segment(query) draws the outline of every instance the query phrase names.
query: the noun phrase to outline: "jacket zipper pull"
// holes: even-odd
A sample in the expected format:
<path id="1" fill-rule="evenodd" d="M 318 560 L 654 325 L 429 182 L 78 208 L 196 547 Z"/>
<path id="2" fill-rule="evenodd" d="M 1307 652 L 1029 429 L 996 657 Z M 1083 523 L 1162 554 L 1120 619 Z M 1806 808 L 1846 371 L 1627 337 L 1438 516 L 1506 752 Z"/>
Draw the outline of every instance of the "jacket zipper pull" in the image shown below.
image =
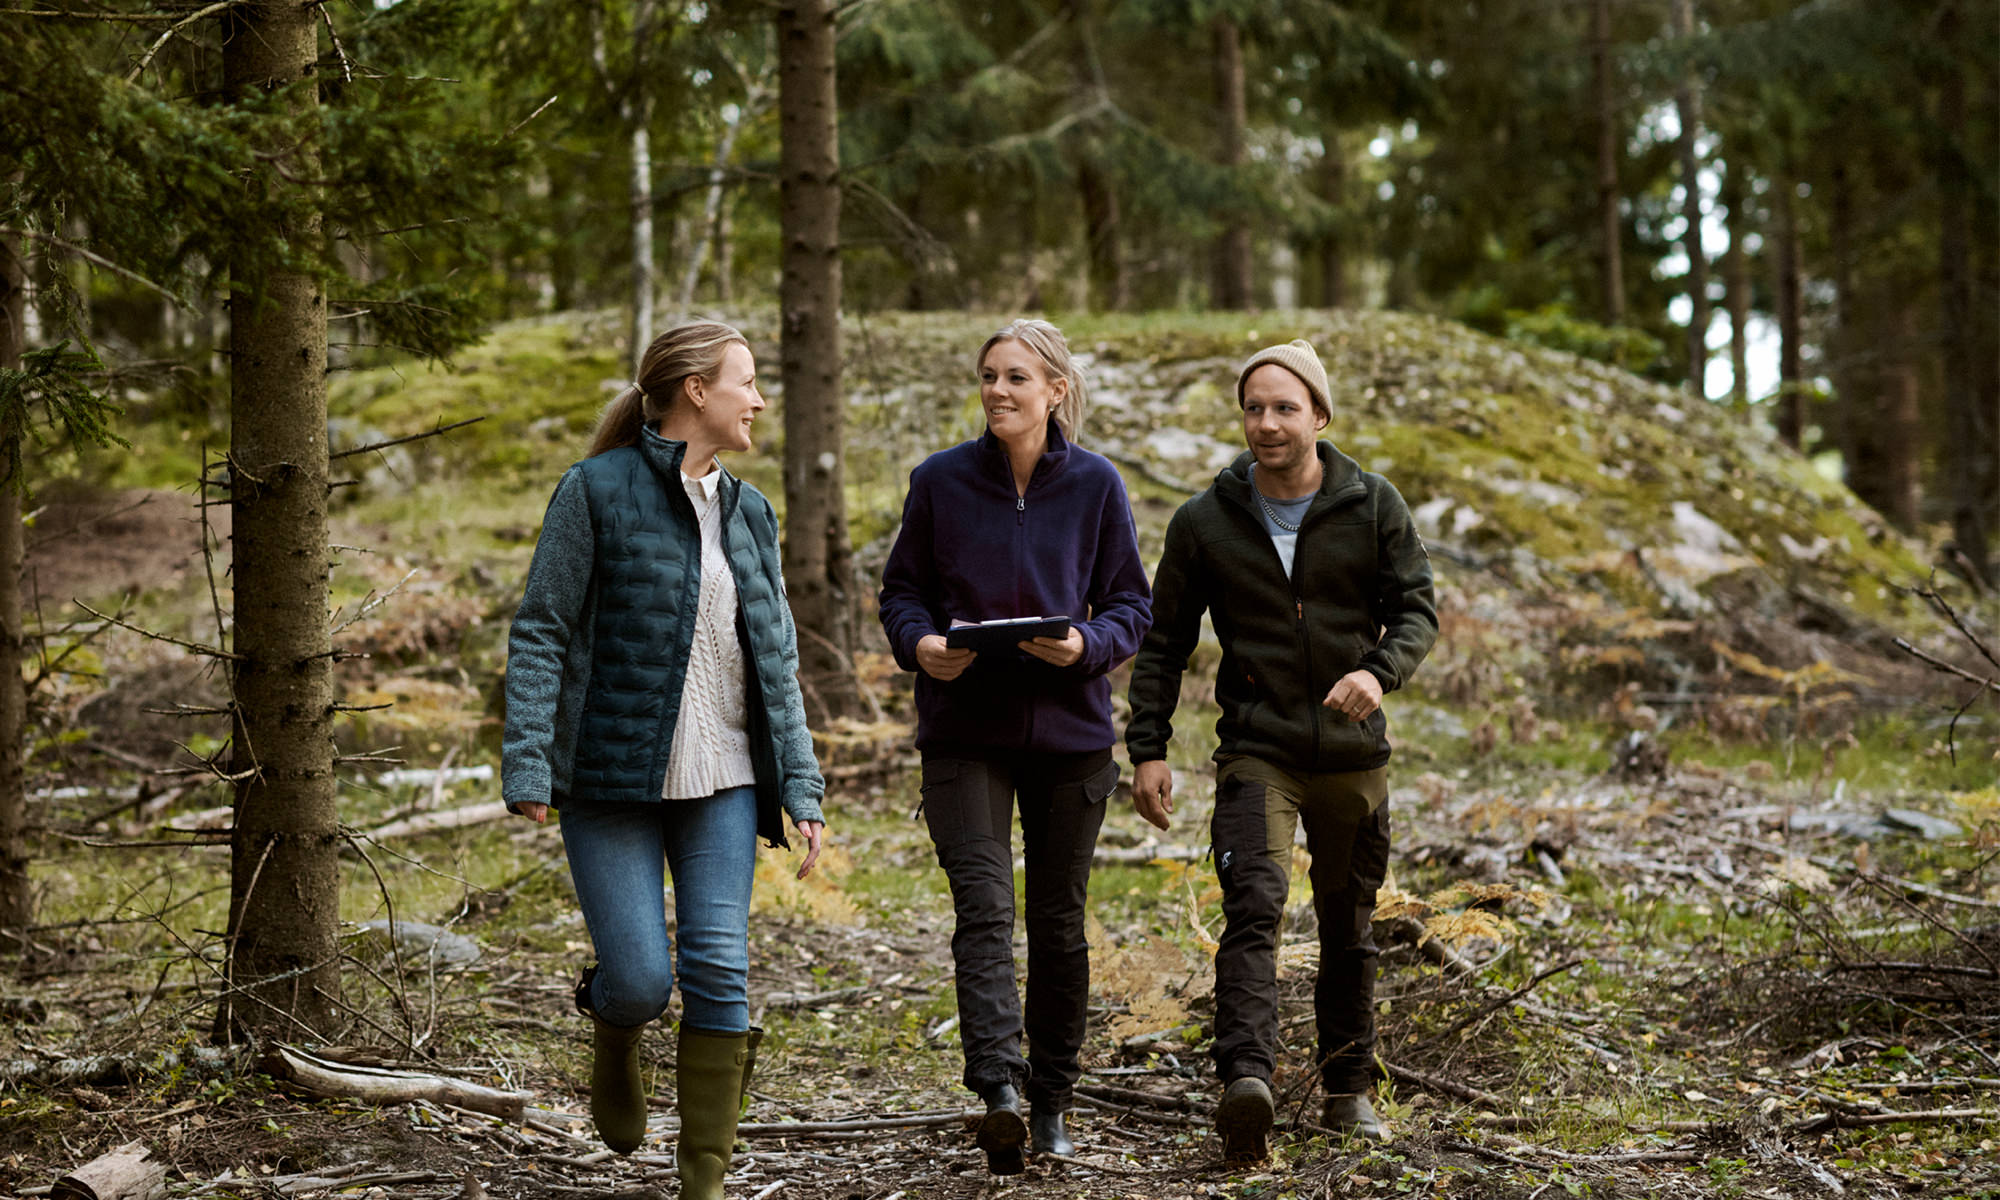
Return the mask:
<path id="1" fill-rule="evenodd" d="M 1016 503 L 1017 517 L 1017 525 L 1024 524 L 1025 500 L 1023 496 L 1017 495 Z"/>
<path id="2" fill-rule="evenodd" d="M 1303 622 L 1303 613 L 1302 598 L 1295 597 L 1295 608 L 1297 617 L 1300 622 Z"/>

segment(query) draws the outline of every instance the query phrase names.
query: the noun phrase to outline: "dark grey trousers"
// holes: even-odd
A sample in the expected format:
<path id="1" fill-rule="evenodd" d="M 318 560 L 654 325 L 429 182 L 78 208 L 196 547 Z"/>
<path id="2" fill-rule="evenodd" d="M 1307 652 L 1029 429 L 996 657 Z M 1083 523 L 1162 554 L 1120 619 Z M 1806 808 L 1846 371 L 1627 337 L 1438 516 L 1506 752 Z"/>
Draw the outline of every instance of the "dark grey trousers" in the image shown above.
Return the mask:
<path id="1" fill-rule="evenodd" d="M 1109 749 L 1085 754 L 925 752 L 922 767 L 923 809 L 940 865 L 948 875 L 956 916 L 953 950 L 965 1085 L 978 1094 L 1002 1083 L 1020 1085 L 1030 1103 L 1043 1110 L 1064 1111 L 1079 1076 L 1088 1000 L 1089 967 L 1084 915 L 1087 883 L 1094 846 L 1118 772 Z M 1012 942 L 1016 909 L 1011 834 L 1017 798 L 1023 838 L 1027 945 L 1026 1020 L 1027 1056 L 1022 1056 L 1023 1008 L 1017 993 Z"/>

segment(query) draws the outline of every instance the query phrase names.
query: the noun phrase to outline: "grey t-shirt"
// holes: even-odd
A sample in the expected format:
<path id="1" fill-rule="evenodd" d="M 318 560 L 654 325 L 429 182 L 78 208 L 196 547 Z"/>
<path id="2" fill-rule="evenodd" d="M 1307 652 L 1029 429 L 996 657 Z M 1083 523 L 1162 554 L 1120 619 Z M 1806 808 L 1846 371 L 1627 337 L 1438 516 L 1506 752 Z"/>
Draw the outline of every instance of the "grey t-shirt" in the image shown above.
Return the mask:
<path id="1" fill-rule="evenodd" d="M 1272 499 L 1257 489 L 1253 470 L 1251 477 L 1252 488 L 1258 501 L 1258 511 L 1260 520 L 1273 542 L 1288 578 L 1292 573 L 1297 535 L 1296 530 L 1315 496 L 1311 494 L 1294 499 Z M 1288 530 L 1273 519 L 1273 514 L 1294 529 Z"/>

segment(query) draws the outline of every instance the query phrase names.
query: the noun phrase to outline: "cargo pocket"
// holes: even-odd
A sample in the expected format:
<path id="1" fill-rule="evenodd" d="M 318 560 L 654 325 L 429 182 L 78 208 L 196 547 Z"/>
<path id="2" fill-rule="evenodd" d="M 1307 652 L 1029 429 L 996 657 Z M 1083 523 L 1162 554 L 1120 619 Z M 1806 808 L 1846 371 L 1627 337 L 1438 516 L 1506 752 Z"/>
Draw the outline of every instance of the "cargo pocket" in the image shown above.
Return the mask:
<path id="1" fill-rule="evenodd" d="M 1103 767 L 1083 780 L 1064 785 L 1065 789 L 1073 790 L 1076 799 L 1084 805 L 1104 803 L 1115 789 L 1120 773 L 1116 761 L 1106 763 Z"/>
<path id="2" fill-rule="evenodd" d="M 1218 879 L 1225 891 L 1233 890 L 1239 872 L 1256 871 L 1256 865 L 1268 856 L 1267 816 L 1268 788 L 1265 783 L 1236 772 L 1224 771 L 1218 779 L 1216 801 L 1211 824 L 1212 844 Z"/>
<path id="3" fill-rule="evenodd" d="M 955 759 L 924 760 L 921 767 L 920 796 L 911 818 L 925 817 L 930 827 L 934 841 L 940 837 L 938 825 L 942 810 L 953 810 L 952 823 L 956 826 L 955 813 L 956 805 L 951 794 L 964 765 Z"/>
<path id="4" fill-rule="evenodd" d="M 1054 859 L 1064 857 L 1063 846 L 1079 880 L 1088 873 L 1099 833 L 1106 813 L 1106 802 L 1116 786 L 1120 771 L 1115 761 L 1107 761 L 1085 777 L 1056 784 L 1051 789 L 1044 842 Z"/>

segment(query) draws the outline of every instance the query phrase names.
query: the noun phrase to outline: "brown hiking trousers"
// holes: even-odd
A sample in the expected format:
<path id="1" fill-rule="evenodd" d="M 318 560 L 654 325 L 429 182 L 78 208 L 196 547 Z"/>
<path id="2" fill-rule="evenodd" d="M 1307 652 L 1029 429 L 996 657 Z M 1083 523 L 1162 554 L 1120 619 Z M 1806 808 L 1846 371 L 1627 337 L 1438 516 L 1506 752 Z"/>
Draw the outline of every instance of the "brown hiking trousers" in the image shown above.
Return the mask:
<path id="1" fill-rule="evenodd" d="M 1211 835 L 1223 896 L 1225 927 L 1216 956 L 1216 1023 L 1212 1054 L 1222 1080 L 1254 1075 L 1269 1082 L 1276 1062 L 1278 1025 L 1276 954 L 1289 888 L 1294 830 L 1303 822 L 1321 946 L 1315 998 L 1320 1079 L 1329 1095 L 1365 1091 L 1371 1085 L 1375 1039 L 1373 997 L 1378 951 L 1371 933 L 1376 894 L 1386 875 L 1390 837 L 1386 767 L 1350 772 L 1303 773 L 1244 755 L 1220 759 Z"/>

